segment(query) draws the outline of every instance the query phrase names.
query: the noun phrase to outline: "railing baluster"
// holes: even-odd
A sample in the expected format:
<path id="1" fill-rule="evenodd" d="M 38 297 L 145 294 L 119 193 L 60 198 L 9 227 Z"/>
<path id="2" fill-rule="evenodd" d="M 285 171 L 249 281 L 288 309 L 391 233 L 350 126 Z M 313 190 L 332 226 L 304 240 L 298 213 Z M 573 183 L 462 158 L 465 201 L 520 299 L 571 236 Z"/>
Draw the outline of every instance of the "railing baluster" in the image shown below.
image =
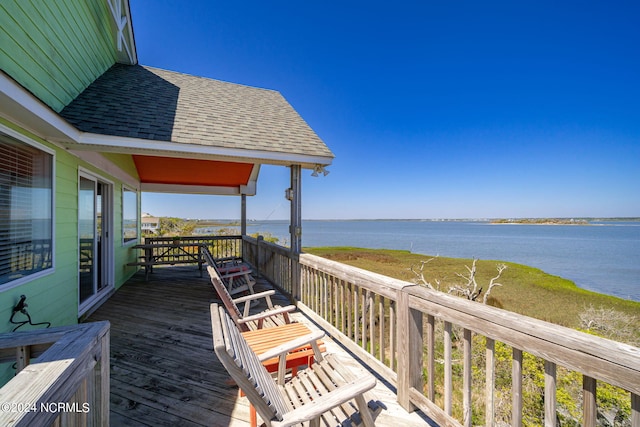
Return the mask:
<path id="1" fill-rule="evenodd" d="M 490 427 L 494 425 L 495 402 L 494 401 L 495 379 L 495 341 L 490 338 L 486 338 L 486 348 L 485 355 L 486 355 L 485 368 L 485 425 Z"/>
<path id="2" fill-rule="evenodd" d="M 545 388 L 544 400 L 545 414 L 545 427 L 556 427 L 556 364 L 545 360 L 544 368 Z"/>
<path id="3" fill-rule="evenodd" d="M 371 292 L 367 289 L 363 289 L 361 292 L 361 309 L 360 316 L 362 340 L 362 348 L 366 350 L 367 346 L 368 339 L 367 322 L 367 313 L 369 308 L 367 304 L 368 300 L 367 295 Z"/>
<path id="4" fill-rule="evenodd" d="M 452 324 L 445 320 L 444 327 L 444 383 L 445 391 L 444 410 L 447 415 L 451 415 L 452 413 L 453 390 L 452 381 L 452 329 Z"/>
<path id="5" fill-rule="evenodd" d="M 31 347 L 26 345 L 24 346 L 20 346 L 16 348 L 16 374 L 23 370 L 30 362 L 31 356 Z"/>
<path id="6" fill-rule="evenodd" d="M 427 370 L 428 374 L 427 383 L 427 395 L 429 399 L 433 401 L 435 398 L 435 317 L 432 315 L 427 315 L 427 350 L 428 354 L 427 363 Z"/>
<path id="7" fill-rule="evenodd" d="M 354 321 L 354 340 L 356 344 L 359 344 L 360 339 L 359 328 L 360 319 L 359 318 L 360 313 L 359 304 L 359 293 L 360 291 L 358 286 L 354 285 L 353 301 Z"/>
<path id="8" fill-rule="evenodd" d="M 389 308 L 389 330 L 390 352 L 390 358 L 389 367 L 393 370 L 397 372 L 396 361 L 397 344 L 396 325 L 396 311 L 395 309 L 396 305 L 396 301 L 390 301 Z"/>
<path id="9" fill-rule="evenodd" d="M 354 334 L 352 325 L 353 309 L 354 311 L 353 302 L 353 287 L 354 287 L 353 283 L 348 283 L 347 295 L 345 296 L 345 300 L 347 304 L 348 309 L 347 310 L 347 329 L 348 331 L 347 336 L 357 343 L 357 340 Z"/>
<path id="10" fill-rule="evenodd" d="M 379 346 L 378 357 L 381 362 L 385 363 L 385 347 L 386 349 L 385 335 L 386 331 L 385 330 L 385 298 L 379 295 L 378 316 L 378 320 L 379 334 L 378 338 Z"/>
<path id="11" fill-rule="evenodd" d="M 339 325 L 338 324 L 338 310 L 337 285 L 335 276 L 331 275 L 331 300 L 330 319 L 330 323 L 335 326 Z"/>
<path id="12" fill-rule="evenodd" d="M 321 271 L 320 275 L 320 279 L 319 296 L 320 301 L 319 312 L 325 320 L 327 317 L 326 303 L 327 295 L 327 282 L 326 277 L 327 279 L 327 273 Z"/>
<path id="13" fill-rule="evenodd" d="M 471 404 L 472 400 L 472 368 L 471 364 L 472 360 L 472 333 L 469 329 L 464 329 L 463 336 L 463 424 L 467 427 L 472 427 L 472 408 Z"/>
<path id="14" fill-rule="evenodd" d="M 513 347 L 512 364 L 512 416 L 511 425 L 515 427 L 522 427 L 522 367 L 523 355 L 522 350 Z"/>
<path id="15" fill-rule="evenodd" d="M 368 303 L 367 303 L 369 314 L 368 325 L 369 323 L 369 338 L 370 344 L 369 342 L 370 351 L 369 349 L 370 354 L 375 355 L 375 347 L 376 341 L 375 336 L 376 338 L 375 329 L 375 294 L 369 290 L 367 293 L 368 297 Z"/>
<path id="16" fill-rule="evenodd" d="M 640 395 L 633 393 L 631 395 L 631 423 L 632 427 L 640 427 Z"/>
<path id="17" fill-rule="evenodd" d="M 346 289 L 345 289 L 347 284 L 344 280 L 340 280 L 340 296 L 339 300 L 340 310 L 340 329 L 342 333 L 348 336 L 345 329 L 346 320 L 345 317 L 345 303 Z"/>
<path id="18" fill-rule="evenodd" d="M 595 379 L 594 379 L 585 375 L 583 377 L 583 427 L 595 427 L 597 420 L 597 408 L 596 395 L 597 383 Z"/>

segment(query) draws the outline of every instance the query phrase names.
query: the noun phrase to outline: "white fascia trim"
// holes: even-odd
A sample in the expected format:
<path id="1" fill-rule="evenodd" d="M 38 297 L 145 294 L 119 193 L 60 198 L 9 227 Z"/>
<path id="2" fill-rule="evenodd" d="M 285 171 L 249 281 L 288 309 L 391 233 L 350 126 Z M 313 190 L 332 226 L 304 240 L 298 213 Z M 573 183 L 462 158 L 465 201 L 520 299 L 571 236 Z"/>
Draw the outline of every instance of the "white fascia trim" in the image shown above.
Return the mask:
<path id="1" fill-rule="evenodd" d="M 251 181 L 248 185 L 236 187 L 208 186 L 185 185 L 171 184 L 142 183 L 140 188 L 142 192 L 174 193 L 183 194 L 225 195 L 236 196 L 243 194 L 251 196 L 255 195 L 256 183 Z"/>
<path id="2" fill-rule="evenodd" d="M 125 29 L 126 34 L 125 36 L 129 41 L 128 45 L 129 49 L 128 52 L 131 60 L 131 64 L 134 65 L 138 64 L 138 60 L 135 39 L 133 32 L 133 24 L 131 16 L 130 5 L 129 0 L 125 0 L 125 14 L 128 24 Z"/>
<path id="3" fill-rule="evenodd" d="M 67 138 L 71 140 L 76 141 L 80 138 L 81 132 L 64 120 L 59 115 L 29 92 L 4 73 L 0 73 L 0 95 L 4 95 L 27 111 L 53 128 Z M 7 119 L 16 119 L 12 116 Z"/>
<path id="4" fill-rule="evenodd" d="M 219 158 L 227 158 L 231 161 L 247 162 L 251 160 L 260 160 L 278 164 L 301 164 L 311 168 L 318 163 L 325 166 L 331 164 L 332 157 L 270 152 L 262 150 L 251 150 L 195 145 L 161 141 L 151 141 L 138 138 L 122 137 L 89 133 L 82 133 L 78 139 L 78 145 L 69 148 L 81 150 L 83 145 L 88 149 L 96 148 L 90 146 L 101 146 L 102 151 L 115 151 L 122 152 L 122 148 L 129 154 L 151 155 L 150 151 L 156 151 L 156 155 L 171 157 L 181 157 L 190 158 L 194 154 Z M 109 147 L 117 148 L 119 150 L 109 150 Z"/>

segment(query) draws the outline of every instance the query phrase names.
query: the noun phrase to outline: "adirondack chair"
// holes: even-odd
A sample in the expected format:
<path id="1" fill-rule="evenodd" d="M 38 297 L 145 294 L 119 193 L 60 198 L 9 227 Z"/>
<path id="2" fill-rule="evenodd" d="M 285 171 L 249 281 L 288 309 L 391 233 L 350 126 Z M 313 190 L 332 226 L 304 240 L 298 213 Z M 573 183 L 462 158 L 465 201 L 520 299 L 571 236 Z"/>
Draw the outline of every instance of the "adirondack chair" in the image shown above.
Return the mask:
<path id="1" fill-rule="evenodd" d="M 319 427 L 321 422 L 328 426 L 344 425 L 349 423 L 362 424 L 367 427 L 374 427 L 374 418 L 382 408 L 378 402 L 372 401 L 368 404 L 363 394 L 375 387 L 376 381 L 374 377 L 368 374 L 356 375 L 350 372 L 332 355 L 323 356 L 314 343 L 325 334 L 319 331 L 273 349 L 259 357 L 252 351 L 233 321 L 222 307 L 212 303 L 211 312 L 214 351 L 225 368 L 245 394 L 267 426 L 284 427 L 306 422 L 312 427 Z M 302 371 L 284 385 L 278 385 L 261 363 L 262 360 L 276 356 L 284 357 L 290 349 L 298 347 L 306 342 L 314 348 L 316 362 L 313 367 Z"/>
<path id="2" fill-rule="evenodd" d="M 295 310 L 295 306 L 274 307 L 270 298 L 276 291 L 271 290 L 233 299 L 226 289 L 216 269 L 208 264 L 207 268 L 212 284 L 237 327 L 242 333 L 254 352 L 261 354 L 270 354 L 273 348 L 291 339 L 306 335 L 311 332 L 308 328 L 300 323 L 291 323 L 288 313 Z M 313 348 L 308 343 L 304 343 L 297 347 L 291 348 L 284 358 L 277 359 L 273 357 L 260 359 L 269 372 L 278 372 L 278 382 L 283 384 L 286 370 L 290 369 L 293 377 L 301 366 L 310 366 L 315 360 Z M 268 309 L 255 315 L 249 315 L 250 301 L 255 301 L 261 298 L 265 298 Z M 250 419 L 251 427 L 256 427 L 255 407 L 250 408 Z M 237 304 L 244 303 L 244 313 L 241 313 Z M 317 346 L 324 352 L 324 346 L 322 342 L 317 342 Z"/>
<path id="3" fill-rule="evenodd" d="M 232 268 L 228 266 L 223 269 L 219 268 L 217 263 L 206 246 L 207 245 L 202 245 L 202 253 L 207 266 L 213 267 L 224 282 L 229 294 L 234 295 L 246 291 L 253 295 L 254 291 L 255 280 L 252 276 L 252 271 L 247 265 L 234 265 Z"/>
<path id="4" fill-rule="evenodd" d="M 265 326 L 265 322 L 270 326 L 277 326 L 291 323 L 288 313 L 296 310 L 295 306 L 291 305 L 283 307 L 277 307 L 272 304 L 271 296 L 275 294 L 275 290 L 270 290 L 251 294 L 233 299 L 216 268 L 211 265 L 207 265 L 207 269 L 214 289 L 238 326 L 243 332 L 252 330 L 261 329 Z M 250 315 L 251 302 L 259 300 L 264 299 L 267 305 L 267 309 L 260 313 Z M 243 312 L 238 308 L 238 304 L 244 303 Z"/>

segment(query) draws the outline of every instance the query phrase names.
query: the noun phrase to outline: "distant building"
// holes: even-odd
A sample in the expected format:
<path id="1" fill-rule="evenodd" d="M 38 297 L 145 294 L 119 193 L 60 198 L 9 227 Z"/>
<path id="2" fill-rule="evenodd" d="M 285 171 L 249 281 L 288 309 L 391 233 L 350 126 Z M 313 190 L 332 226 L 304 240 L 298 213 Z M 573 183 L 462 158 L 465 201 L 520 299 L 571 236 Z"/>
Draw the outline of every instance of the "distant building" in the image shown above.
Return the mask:
<path id="1" fill-rule="evenodd" d="M 141 221 L 141 228 L 142 234 L 146 235 L 157 234 L 160 226 L 160 219 L 149 214 L 145 213 L 146 214 L 142 214 Z"/>

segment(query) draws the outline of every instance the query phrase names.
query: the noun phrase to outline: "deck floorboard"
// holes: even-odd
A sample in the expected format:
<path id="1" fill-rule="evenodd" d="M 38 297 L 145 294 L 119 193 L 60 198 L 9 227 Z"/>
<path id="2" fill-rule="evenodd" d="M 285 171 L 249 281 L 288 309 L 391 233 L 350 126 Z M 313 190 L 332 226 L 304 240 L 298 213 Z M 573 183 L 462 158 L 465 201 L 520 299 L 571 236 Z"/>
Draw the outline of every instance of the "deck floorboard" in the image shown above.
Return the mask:
<path id="1" fill-rule="evenodd" d="M 209 304 L 217 299 L 207 275 L 201 279 L 197 268 L 190 266 L 155 267 L 147 282 L 143 271 L 139 272 L 88 318 L 87 321 L 109 320 L 111 324 L 111 424 L 121 426 L 208 426 L 249 427 L 249 404 L 245 397 L 239 397 L 237 387 L 229 385 L 229 377 L 213 352 L 209 312 Z M 402 425 L 406 427 L 430 425 L 421 413 L 407 413 L 395 403 L 395 393 L 379 382 L 374 394 L 387 408 L 378 416 L 376 425 L 385 426 Z M 341 348 L 328 337 L 325 341 L 328 352 L 342 352 Z M 296 320 L 310 323 L 306 317 L 296 314 Z M 258 291 L 266 287 L 265 281 L 258 281 Z M 356 363 L 343 352 L 345 363 Z M 282 295 L 278 304 L 289 304 Z"/>

